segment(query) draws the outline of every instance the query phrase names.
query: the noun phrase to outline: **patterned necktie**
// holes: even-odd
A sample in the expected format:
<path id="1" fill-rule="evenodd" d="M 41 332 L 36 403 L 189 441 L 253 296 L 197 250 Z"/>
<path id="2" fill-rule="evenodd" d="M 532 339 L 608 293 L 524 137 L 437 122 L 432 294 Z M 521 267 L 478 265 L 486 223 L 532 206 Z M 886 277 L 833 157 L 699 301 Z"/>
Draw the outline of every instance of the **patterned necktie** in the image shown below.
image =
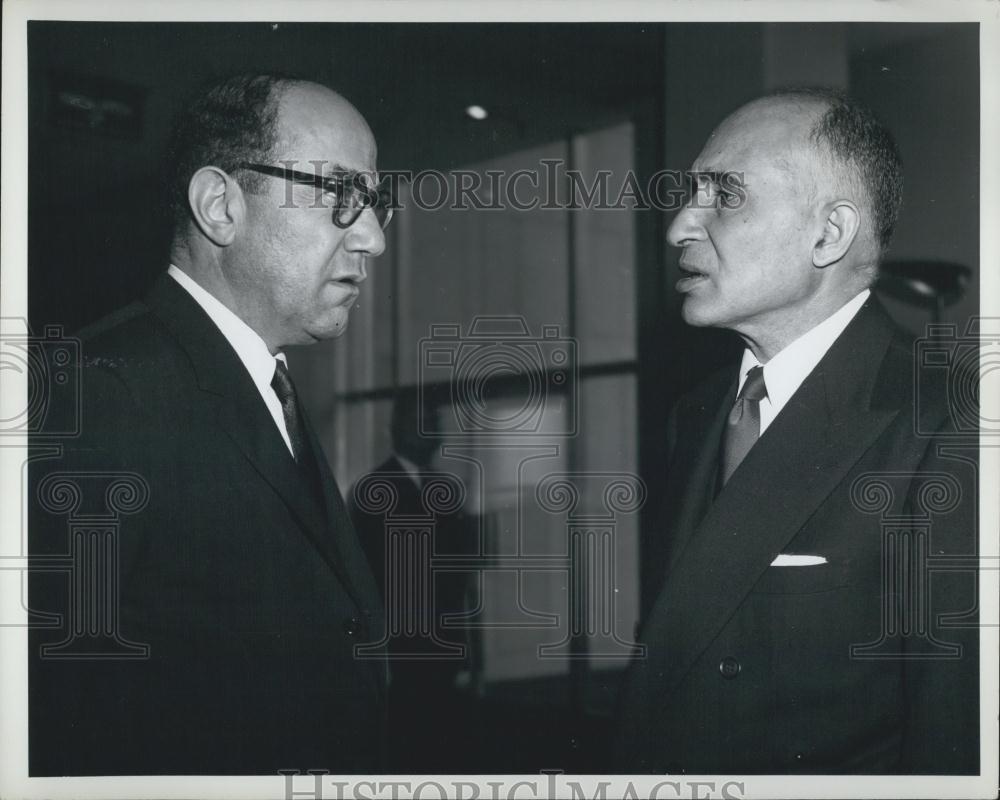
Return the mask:
<path id="1" fill-rule="evenodd" d="M 275 370 L 271 383 L 271 387 L 278 398 L 282 408 L 286 429 L 291 445 L 295 461 L 301 465 L 308 456 L 308 446 L 306 441 L 302 418 L 293 382 L 284 363 L 281 359 L 275 359 Z"/>
<path id="2" fill-rule="evenodd" d="M 760 414 L 759 403 L 767 394 L 762 365 L 749 370 L 744 384 L 728 417 L 723 436 L 723 446 L 721 470 L 721 486 L 726 483 L 760 436 Z"/>

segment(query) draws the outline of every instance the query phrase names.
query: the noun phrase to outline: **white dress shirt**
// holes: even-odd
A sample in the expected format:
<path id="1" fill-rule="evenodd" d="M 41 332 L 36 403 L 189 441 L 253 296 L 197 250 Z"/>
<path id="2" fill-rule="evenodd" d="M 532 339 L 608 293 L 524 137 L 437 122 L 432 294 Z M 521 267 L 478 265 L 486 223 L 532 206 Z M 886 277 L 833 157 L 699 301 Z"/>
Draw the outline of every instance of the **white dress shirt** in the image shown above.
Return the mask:
<path id="1" fill-rule="evenodd" d="M 760 418 L 760 435 L 764 432 L 806 378 L 855 316 L 871 293 L 866 288 L 824 321 L 788 345 L 763 365 L 764 380 L 768 395 L 759 402 Z M 749 348 L 744 350 L 737 391 L 741 390 L 749 370 L 761 364 Z"/>
<path id="2" fill-rule="evenodd" d="M 287 365 L 287 360 L 283 353 L 272 356 L 266 344 L 258 334 L 215 297 L 179 268 L 171 263 L 167 272 L 205 311 L 232 347 L 247 370 L 270 413 L 290 453 L 294 455 L 280 402 L 271 385 L 275 370 L 275 358 L 281 359 Z"/>

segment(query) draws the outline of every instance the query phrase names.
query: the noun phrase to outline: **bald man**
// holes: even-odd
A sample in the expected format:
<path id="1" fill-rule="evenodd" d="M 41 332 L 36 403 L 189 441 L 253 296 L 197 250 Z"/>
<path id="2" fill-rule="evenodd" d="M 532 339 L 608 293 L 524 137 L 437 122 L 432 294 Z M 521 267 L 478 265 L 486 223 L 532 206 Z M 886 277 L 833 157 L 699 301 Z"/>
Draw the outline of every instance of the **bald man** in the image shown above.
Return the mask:
<path id="1" fill-rule="evenodd" d="M 169 266 L 146 297 L 81 333 L 83 355 L 81 437 L 64 442 L 64 453 L 33 468 L 32 552 L 52 556 L 68 550 L 67 516 L 83 512 L 58 503 L 49 475 L 78 484 L 81 504 L 93 510 L 110 503 L 121 518 L 111 578 L 102 574 L 118 616 L 104 640 L 70 629 L 80 615 L 80 597 L 67 598 L 65 575 L 32 575 L 31 608 L 63 615 L 63 629 L 33 631 L 30 672 L 30 771 L 32 775 L 157 774 L 275 774 L 284 768 L 360 774 L 379 770 L 385 674 L 380 664 L 355 658 L 355 645 L 382 637 L 382 612 L 376 587 L 320 445 L 300 404 L 282 349 L 342 335 L 366 274 L 367 260 L 382 253 L 391 210 L 376 187 L 376 142 L 362 115 L 340 95 L 319 84 L 253 74 L 225 80 L 204 93 L 177 121 L 170 151 L 175 229 Z M 98 484 L 118 474 L 131 487 L 135 507 L 126 508 Z"/>
<path id="2" fill-rule="evenodd" d="M 682 316 L 690 325 L 726 328 L 738 334 L 746 347 L 739 368 L 722 371 L 679 401 L 671 417 L 663 530 L 654 531 L 644 554 L 650 575 L 641 636 L 648 653 L 628 671 L 621 700 L 617 754 L 621 771 L 675 773 L 926 773 L 975 774 L 978 770 L 978 670 L 974 576 L 967 573 L 926 574 L 916 553 L 968 555 L 976 552 L 975 455 L 951 459 L 939 447 L 954 431 L 945 394 L 924 393 L 915 404 L 913 347 L 870 292 L 897 217 L 902 187 L 901 164 L 892 137 L 869 112 L 840 94 L 820 90 L 779 93 L 744 105 L 716 128 L 693 166 L 693 195 L 669 227 L 669 242 L 680 249 Z M 909 534 L 927 522 L 929 540 Z M 945 487 L 935 500 L 927 491 Z"/>

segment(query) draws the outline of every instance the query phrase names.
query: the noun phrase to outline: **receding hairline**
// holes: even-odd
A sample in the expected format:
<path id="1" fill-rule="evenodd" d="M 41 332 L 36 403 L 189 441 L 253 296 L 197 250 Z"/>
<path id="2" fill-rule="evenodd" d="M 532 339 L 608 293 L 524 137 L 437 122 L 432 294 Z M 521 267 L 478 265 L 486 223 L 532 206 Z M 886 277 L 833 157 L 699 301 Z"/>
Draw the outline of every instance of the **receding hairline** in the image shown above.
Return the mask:
<path id="1" fill-rule="evenodd" d="M 836 176 L 835 181 L 839 189 L 850 188 L 852 194 L 862 189 L 862 196 L 849 198 L 857 202 L 864 202 L 863 187 L 853 185 L 856 181 L 849 166 L 838 157 L 830 145 L 817 135 L 825 117 L 836 105 L 831 98 L 803 93 L 790 92 L 783 94 L 764 96 L 750 101 L 739 108 L 724 120 L 720 127 L 754 119 L 754 115 L 771 113 L 790 112 L 795 115 L 782 114 L 781 121 L 787 124 L 790 130 L 797 126 L 798 139 L 796 143 L 798 153 L 809 157 L 814 179 L 818 181 L 823 177 Z M 789 166 L 790 153 L 774 158 L 780 166 Z"/>
<path id="2" fill-rule="evenodd" d="M 744 110 L 748 110 L 755 107 L 780 106 L 795 106 L 805 109 L 811 106 L 821 110 L 821 115 L 831 108 L 833 104 L 832 99 L 822 96 L 811 95 L 807 93 L 788 92 L 786 93 L 762 96 L 749 101 L 735 111 L 735 115 Z"/>
<path id="3" fill-rule="evenodd" d="M 278 106 L 280 114 L 281 107 L 294 99 L 296 95 L 304 95 L 307 100 L 309 94 L 322 96 L 340 111 L 351 117 L 355 117 L 368 127 L 367 121 L 354 104 L 339 92 L 323 84 L 307 80 L 297 79 L 286 81 L 274 99 Z"/>
<path id="4" fill-rule="evenodd" d="M 286 128 L 288 104 L 299 97 L 308 105 L 311 98 L 314 102 L 320 96 L 331 105 L 345 125 L 354 124 L 360 125 L 372 142 L 373 151 L 377 154 L 377 147 L 373 131 L 365 118 L 353 103 L 340 93 L 324 84 L 304 79 L 288 79 L 272 98 L 275 105 L 276 144 L 292 144 L 299 133 L 295 128 Z"/>
<path id="5" fill-rule="evenodd" d="M 805 87 L 780 90 L 754 99 L 737 108 L 720 123 L 710 138 L 721 137 L 728 149 L 732 140 L 744 142 L 743 157 L 768 159 L 788 175 L 780 157 L 792 164 L 796 154 L 801 158 L 799 173 L 811 172 L 823 193 L 817 197 L 825 202 L 841 200 L 856 204 L 862 213 L 862 232 L 874 243 L 876 261 L 883 256 L 890 244 L 902 200 L 902 165 L 898 147 L 891 133 L 870 109 L 838 90 L 821 87 Z M 712 156 L 710 144 L 706 144 L 699 159 Z"/>
<path id="6" fill-rule="evenodd" d="M 717 130 L 746 122 L 768 119 L 768 113 L 775 114 L 783 110 L 794 112 L 794 117 L 784 114 L 780 115 L 780 122 L 790 129 L 798 125 L 802 137 L 802 144 L 816 146 L 814 133 L 824 117 L 833 106 L 826 98 L 816 98 L 805 95 L 782 95 L 761 97 L 747 103 L 737 109 L 724 119 Z"/>

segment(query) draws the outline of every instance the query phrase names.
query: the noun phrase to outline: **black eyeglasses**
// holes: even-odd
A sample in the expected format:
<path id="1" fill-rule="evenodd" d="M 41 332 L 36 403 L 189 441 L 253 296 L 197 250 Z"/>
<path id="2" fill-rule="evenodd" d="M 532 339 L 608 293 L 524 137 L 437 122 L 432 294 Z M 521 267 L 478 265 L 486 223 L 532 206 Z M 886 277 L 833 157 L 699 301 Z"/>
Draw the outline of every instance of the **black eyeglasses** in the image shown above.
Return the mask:
<path id="1" fill-rule="evenodd" d="M 371 208 L 381 226 L 384 230 L 393 216 L 393 200 L 386 181 L 371 187 L 365 181 L 365 172 L 343 172 L 330 176 L 311 174 L 283 167 L 243 162 L 238 167 L 296 183 L 314 186 L 333 196 L 333 222 L 338 228 L 346 229 L 355 223 L 366 208 Z"/>

